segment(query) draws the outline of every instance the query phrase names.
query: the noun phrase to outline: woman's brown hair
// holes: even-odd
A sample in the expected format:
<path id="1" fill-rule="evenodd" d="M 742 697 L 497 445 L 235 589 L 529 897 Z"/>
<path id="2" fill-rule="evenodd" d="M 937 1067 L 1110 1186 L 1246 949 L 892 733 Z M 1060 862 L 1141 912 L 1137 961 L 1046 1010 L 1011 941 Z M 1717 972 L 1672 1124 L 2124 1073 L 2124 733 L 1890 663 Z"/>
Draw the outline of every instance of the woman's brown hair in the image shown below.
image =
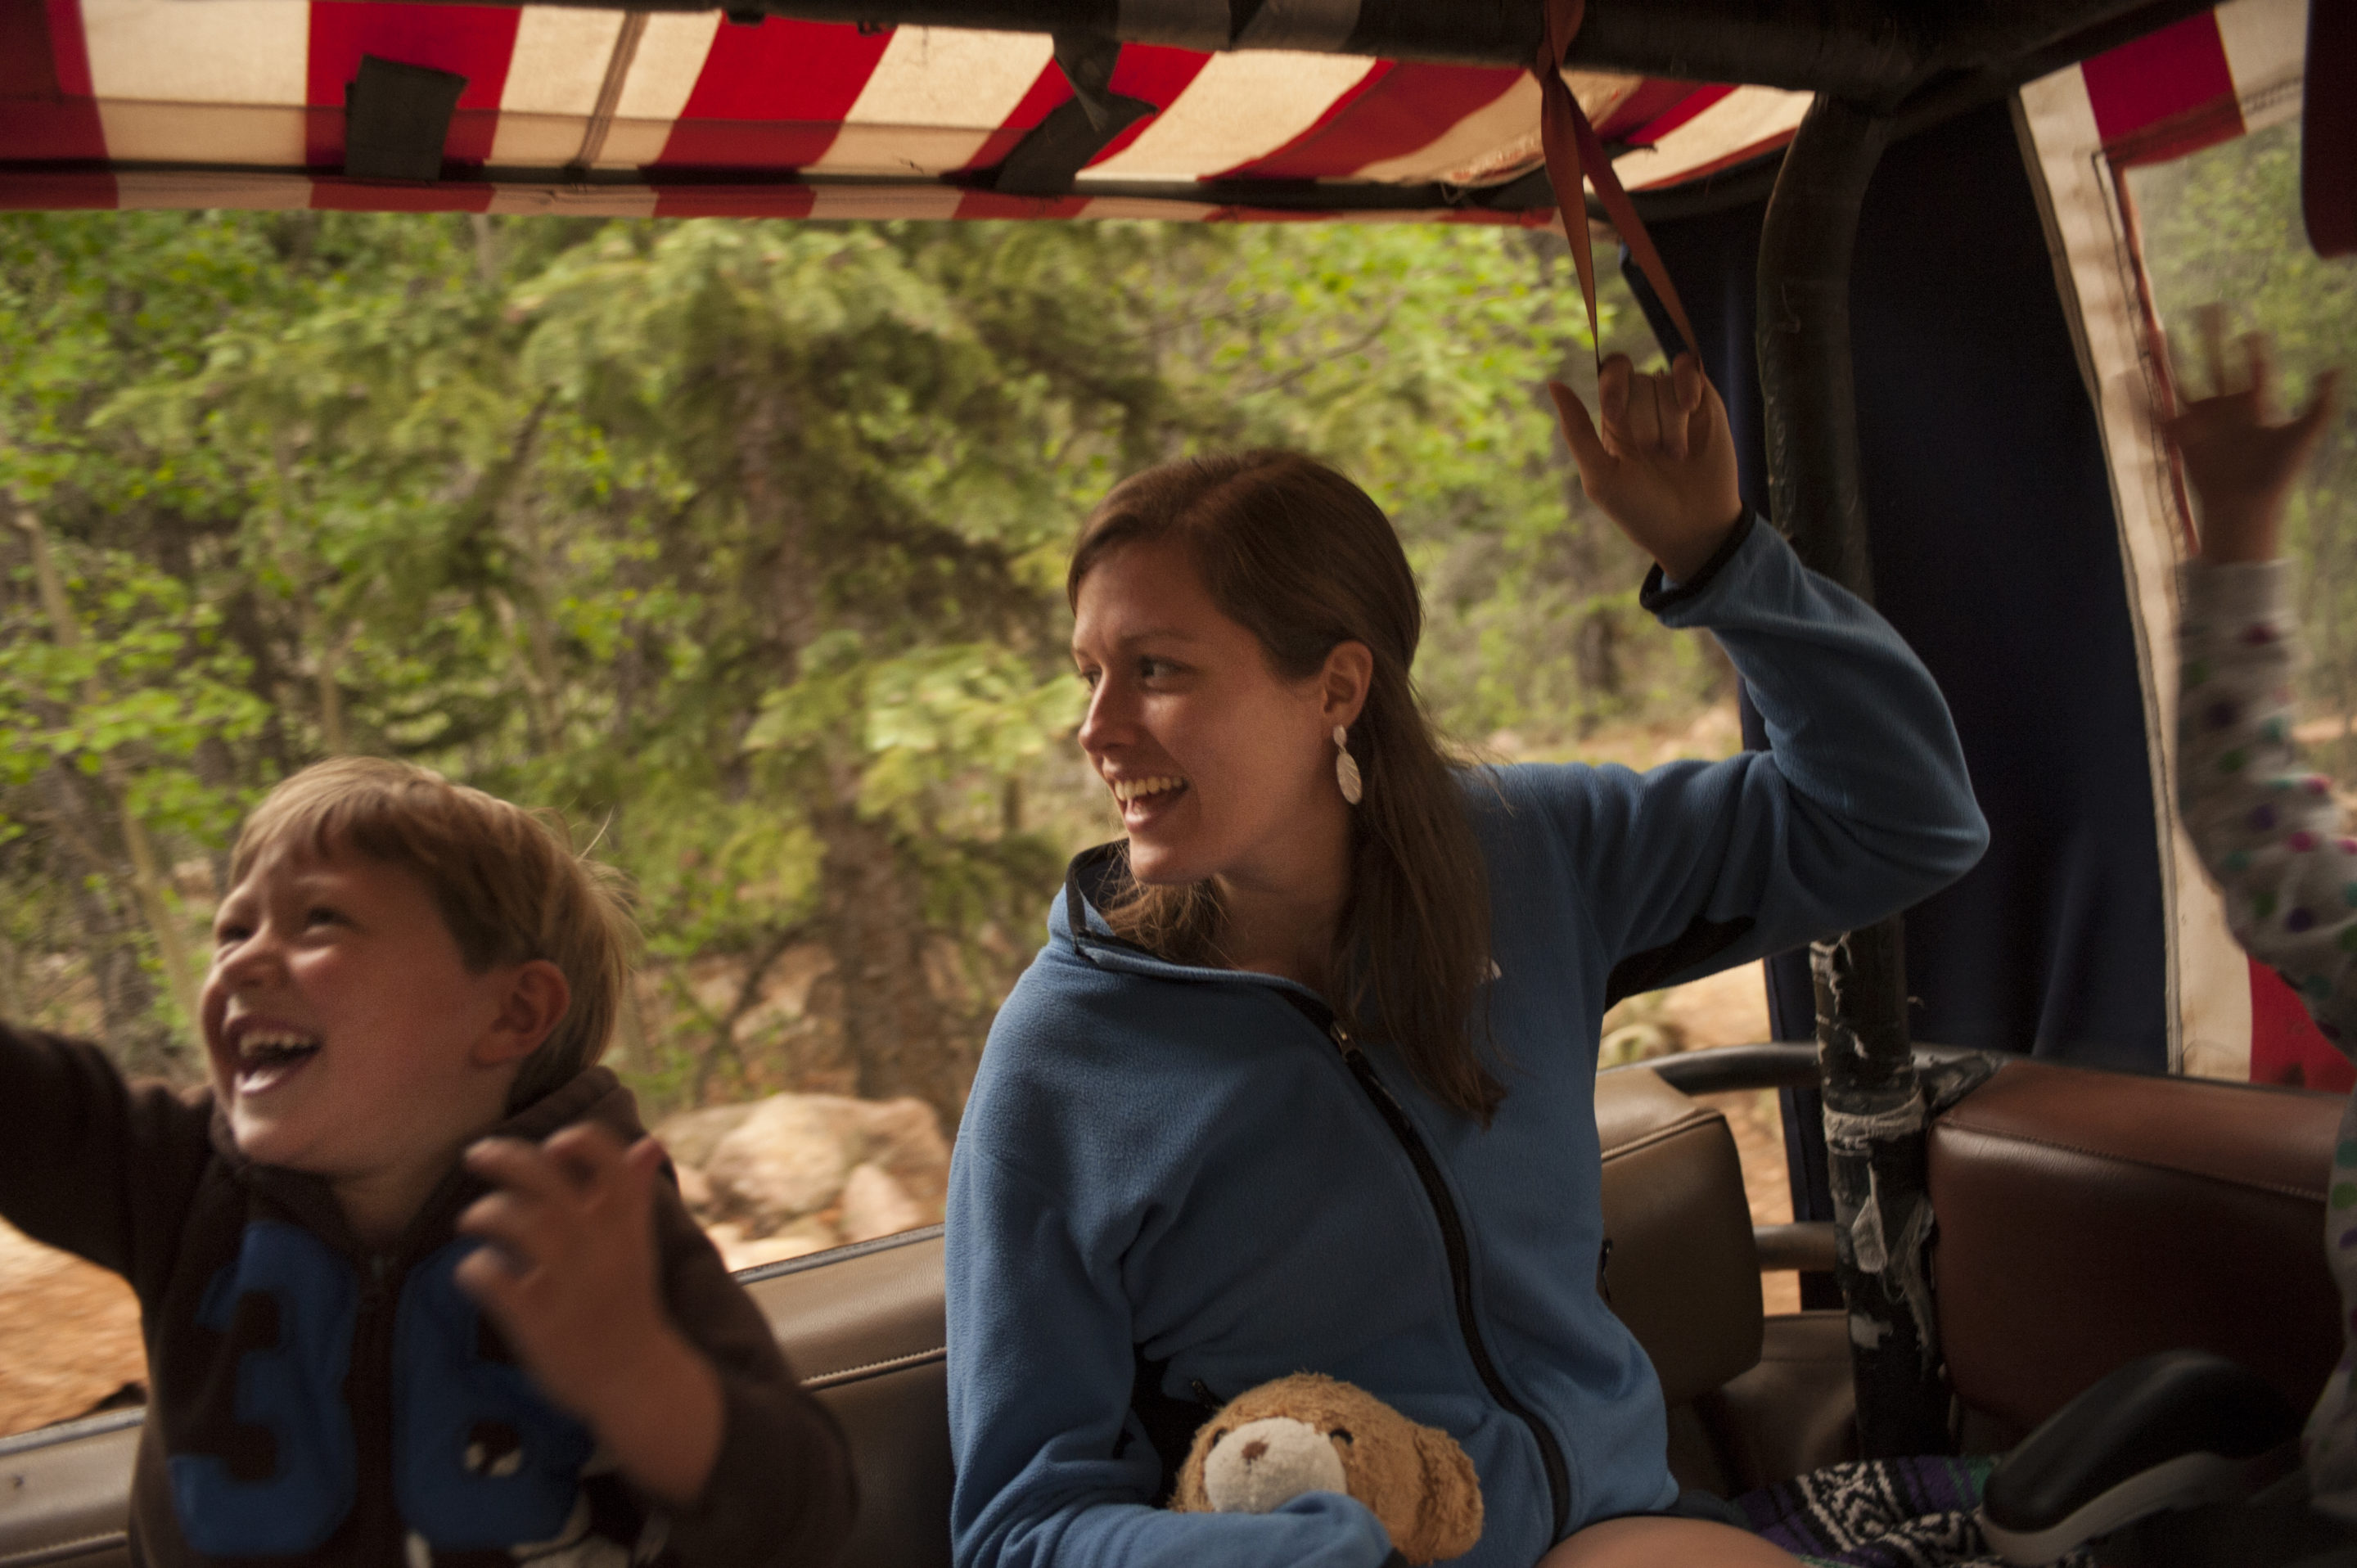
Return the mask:
<path id="1" fill-rule="evenodd" d="M 1289 682 L 1316 676 L 1336 645 L 1357 640 L 1372 653 L 1372 682 L 1348 744 L 1364 779 L 1364 798 L 1354 811 L 1350 892 L 1334 940 L 1332 1003 L 1346 1028 L 1377 1018 L 1421 1083 L 1437 1099 L 1486 1122 L 1505 1094 L 1472 1036 L 1477 993 L 1491 972 L 1489 899 L 1483 864 L 1457 778 L 1410 677 L 1423 616 L 1415 579 L 1390 520 L 1370 497 L 1335 469 L 1298 453 L 1261 450 L 1168 462 L 1128 478 L 1109 492 L 1084 525 L 1067 575 L 1067 597 L 1075 603 L 1085 575 L 1111 553 L 1130 543 L 1180 539 L 1218 609 L 1256 636 L 1274 671 Z M 1219 962 L 1220 901 L 1211 884 L 1158 887 L 1135 884 L 1104 915 L 1121 937 L 1183 962 Z"/>

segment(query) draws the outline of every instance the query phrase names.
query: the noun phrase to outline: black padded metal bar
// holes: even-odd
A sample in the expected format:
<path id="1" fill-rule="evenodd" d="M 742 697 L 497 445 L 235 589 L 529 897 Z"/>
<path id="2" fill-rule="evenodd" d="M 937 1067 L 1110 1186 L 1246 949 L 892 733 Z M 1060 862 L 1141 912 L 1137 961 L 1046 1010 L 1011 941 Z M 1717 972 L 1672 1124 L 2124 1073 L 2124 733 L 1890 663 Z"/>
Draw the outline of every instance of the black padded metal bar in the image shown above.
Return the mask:
<path id="1" fill-rule="evenodd" d="M 1926 1104 L 1908 1038 L 1903 933 L 1896 918 L 1812 945 L 1820 1073 L 1837 1246 L 1836 1275 L 1853 1326 L 1853 1363 L 1862 1450 L 1868 1458 L 1946 1452 L 1953 1444 L 1929 1268 L 1932 1216 L 1925 1180 Z M 1873 588 L 1860 480 L 1848 308 L 1852 251 L 1864 193 L 1891 128 L 1888 115 L 1821 93 L 1788 148 L 1764 221 L 1758 268 L 1758 344 L 1772 516 L 1806 564 L 1870 601 Z"/>
<path id="2" fill-rule="evenodd" d="M 1834 1225 L 1824 1221 L 1805 1221 L 1796 1223 L 1755 1225 L 1753 1234 L 1761 1273 L 1793 1272 L 1822 1273 L 1835 1269 L 1837 1251 Z"/>
<path id="3" fill-rule="evenodd" d="M 1758 349 L 1765 421 L 1771 517 L 1808 565 L 1870 601 L 1872 587 L 1859 471 L 1847 296 L 1860 203 L 1889 130 L 1887 120 L 1835 99 L 1820 97 L 1803 119 L 1778 173 L 1763 226 L 1758 266 Z"/>
<path id="4" fill-rule="evenodd" d="M 1623 1071 L 1652 1071 L 1683 1093 L 1697 1095 L 1790 1087 L 1813 1087 L 1819 1081 L 1817 1047 L 1810 1045 L 1762 1043 L 1706 1047 L 1604 1069 L 1604 1075 Z M 1989 1069 L 2015 1054 L 1918 1041 L 1910 1047 L 1919 1075 L 1954 1078 L 1954 1069 L 1979 1064 Z M 1986 1078 L 1986 1069 L 1959 1081 L 1952 1095 L 1959 1095 Z M 1950 1098 L 1943 1098 L 1933 1110 L 1943 1109 Z"/>
<path id="5" fill-rule="evenodd" d="M 1786 1087 L 1814 1086 L 1818 1078 L 1815 1047 L 1794 1044 L 1759 1044 L 1718 1047 L 1674 1054 L 1607 1071 L 1651 1069 L 1673 1087 L 1692 1095 Z"/>

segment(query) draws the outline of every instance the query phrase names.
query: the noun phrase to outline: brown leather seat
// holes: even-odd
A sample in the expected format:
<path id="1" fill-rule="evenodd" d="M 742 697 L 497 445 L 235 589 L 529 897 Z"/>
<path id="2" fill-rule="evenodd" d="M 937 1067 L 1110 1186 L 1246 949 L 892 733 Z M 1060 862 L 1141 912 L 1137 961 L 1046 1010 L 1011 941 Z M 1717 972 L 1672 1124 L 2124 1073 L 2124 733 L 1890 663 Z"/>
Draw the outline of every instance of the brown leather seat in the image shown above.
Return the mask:
<path id="1" fill-rule="evenodd" d="M 1606 1275 L 1610 1303 L 1652 1359 L 1667 1401 L 1675 1405 L 1718 1387 L 1751 1368 L 1760 1359 L 1763 1329 L 1760 1266 L 1738 1151 L 1724 1115 L 1673 1089 L 1649 1069 L 1620 1069 L 1598 1076 L 1596 1115 L 1603 1155 L 1602 1209 L 1611 1250 Z"/>
<path id="2" fill-rule="evenodd" d="M 944 1568 L 950 1562 L 948 1527 L 952 1472 L 946 1416 L 942 1231 L 939 1226 L 768 1268 L 742 1276 L 771 1323 L 791 1364 L 835 1414 L 853 1449 L 860 1491 L 859 1521 L 840 1563 L 888 1568 Z"/>
<path id="3" fill-rule="evenodd" d="M 2341 1102 L 2336 1096 L 2181 1078 L 2155 1078 L 2017 1060 L 1934 1122 L 1929 1147 L 1930 1190 L 1939 1224 L 1933 1261 L 1941 1325 L 1952 1380 L 1964 1402 L 1992 1419 L 1987 1439 L 2007 1445 L 2110 1370 L 2147 1353 L 2180 1347 L 2210 1350 L 2260 1371 L 2299 1409 L 2312 1403 L 2341 1347 L 2337 1298 L 2323 1260 L 2325 1192 Z"/>

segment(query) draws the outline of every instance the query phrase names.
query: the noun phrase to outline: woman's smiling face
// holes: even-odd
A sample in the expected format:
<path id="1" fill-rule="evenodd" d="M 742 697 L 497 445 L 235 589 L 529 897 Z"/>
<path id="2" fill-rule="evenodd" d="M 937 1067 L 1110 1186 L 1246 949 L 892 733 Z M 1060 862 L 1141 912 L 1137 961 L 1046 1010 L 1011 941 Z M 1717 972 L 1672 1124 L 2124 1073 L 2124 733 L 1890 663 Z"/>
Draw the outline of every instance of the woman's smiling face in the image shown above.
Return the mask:
<path id="1" fill-rule="evenodd" d="M 1346 842 L 1348 811 L 1335 782 L 1331 728 L 1356 717 L 1356 703 L 1331 717 L 1325 679 L 1286 680 L 1272 668 L 1256 636 L 1217 608 L 1181 542 L 1167 539 L 1117 546 L 1089 570 L 1076 595 L 1072 654 L 1091 696 L 1079 743 L 1113 793 L 1129 837 L 1131 873 L 1143 883 L 1178 885 L 1216 877 L 1246 886 L 1284 886 L 1306 853 L 1324 854 L 1340 826 Z"/>

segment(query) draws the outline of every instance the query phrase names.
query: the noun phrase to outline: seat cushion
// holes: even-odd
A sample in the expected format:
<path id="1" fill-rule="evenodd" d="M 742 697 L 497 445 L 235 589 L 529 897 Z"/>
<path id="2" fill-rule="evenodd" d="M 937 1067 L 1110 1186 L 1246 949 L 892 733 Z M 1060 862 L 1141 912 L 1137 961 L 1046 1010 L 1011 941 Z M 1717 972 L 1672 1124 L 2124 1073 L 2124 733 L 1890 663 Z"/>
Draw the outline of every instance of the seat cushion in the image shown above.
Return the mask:
<path id="1" fill-rule="evenodd" d="M 1714 1436 L 1730 1492 L 1749 1491 L 1859 1457 L 1851 1344 L 1846 1313 L 1835 1308 L 1767 1317 L 1759 1363 L 1718 1390 L 1698 1396 L 1695 1405 Z"/>

